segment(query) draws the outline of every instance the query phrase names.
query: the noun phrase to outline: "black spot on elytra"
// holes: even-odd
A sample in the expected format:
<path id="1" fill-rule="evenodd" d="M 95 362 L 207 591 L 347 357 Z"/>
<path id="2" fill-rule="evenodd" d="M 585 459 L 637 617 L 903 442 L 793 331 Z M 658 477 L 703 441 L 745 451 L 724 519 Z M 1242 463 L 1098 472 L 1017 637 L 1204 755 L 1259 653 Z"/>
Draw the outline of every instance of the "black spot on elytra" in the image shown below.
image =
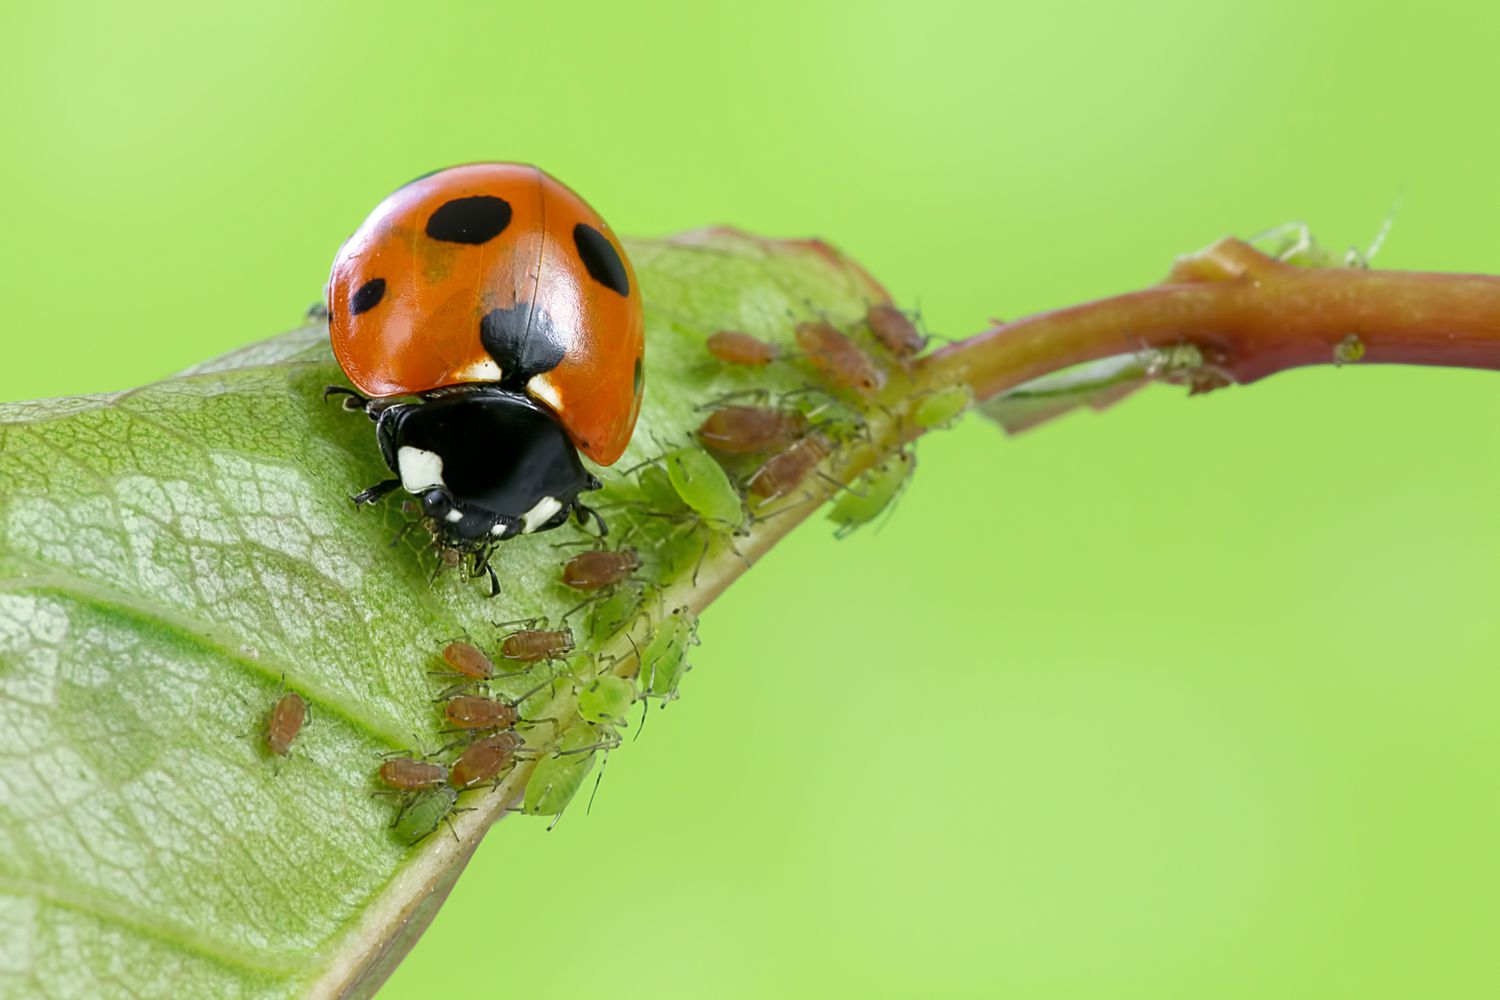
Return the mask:
<path id="1" fill-rule="evenodd" d="M 640 396 L 643 386 L 643 363 L 642 359 L 638 357 L 635 363 L 633 373 L 633 396 Z"/>
<path id="2" fill-rule="evenodd" d="M 382 278 L 374 278 L 361 285 L 350 297 L 349 306 L 351 315 L 357 316 L 374 308 L 382 300 L 386 287 L 386 281 Z"/>
<path id="3" fill-rule="evenodd" d="M 622 296 L 628 296 L 630 291 L 628 275 L 623 262 L 612 244 L 601 232 L 586 224 L 580 223 L 574 227 L 573 235 L 578 254 L 592 278 Z"/>
<path id="4" fill-rule="evenodd" d="M 511 308 L 490 310 L 480 322 L 480 341 L 502 370 L 502 386 L 520 390 L 533 376 L 554 369 L 564 357 L 564 346 L 556 335 L 549 315 L 543 310 L 528 303 L 519 303 Z"/>
<path id="5" fill-rule="evenodd" d="M 482 244 L 499 235 L 509 224 L 512 214 L 510 204 L 502 198 L 488 195 L 479 195 L 450 200 L 438 207 L 429 218 L 425 230 L 429 237 L 438 241 L 474 245 Z"/>

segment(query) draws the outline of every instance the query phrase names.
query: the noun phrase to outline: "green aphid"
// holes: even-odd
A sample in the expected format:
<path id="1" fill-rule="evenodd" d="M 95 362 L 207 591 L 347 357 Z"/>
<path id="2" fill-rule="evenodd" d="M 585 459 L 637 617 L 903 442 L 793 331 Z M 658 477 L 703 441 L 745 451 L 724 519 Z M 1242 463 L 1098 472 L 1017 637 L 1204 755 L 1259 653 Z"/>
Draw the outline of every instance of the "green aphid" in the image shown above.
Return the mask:
<path id="1" fill-rule="evenodd" d="M 673 484 L 666 469 L 653 462 L 641 467 L 636 473 L 637 483 L 642 497 L 652 511 L 667 514 L 683 513 L 687 508 Z"/>
<path id="2" fill-rule="evenodd" d="M 538 761 L 528 781 L 524 796 L 523 812 L 534 815 L 560 815 L 574 797 L 593 766 L 597 751 L 617 744 L 618 738 L 612 728 L 588 723 L 573 726 L 565 733 L 556 747 Z"/>
<path id="3" fill-rule="evenodd" d="M 450 815 L 456 805 L 458 794 L 453 788 L 445 785 L 439 787 L 415 793 L 405 801 L 393 825 L 395 835 L 407 844 L 414 844 L 424 839 L 434 831 L 442 821 Z"/>
<path id="4" fill-rule="evenodd" d="M 946 426 L 957 418 L 974 403 L 973 389 L 966 385 L 953 385 L 926 395 L 917 406 L 912 414 L 914 422 L 923 429 L 932 429 Z"/>
<path id="5" fill-rule="evenodd" d="M 1334 361 L 1336 366 L 1360 362 L 1366 354 L 1365 344 L 1358 334 L 1350 333 L 1343 338 L 1334 348 Z"/>
<path id="6" fill-rule="evenodd" d="M 613 635 L 632 622 L 638 615 L 645 596 L 641 588 L 624 586 L 616 588 L 591 606 L 587 619 L 590 634 L 597 639 L 603 639 Z"/>
<path id="7" fill-rule="evenodd" d="M 683 503 L 715 527 L 730 530 L 738 528 L 742 522 L 744 514 L 742 497 L 728 475 L 715 459 L 703 449 L 689 446 L 670 452 L 662 458 L 670 482 Z"/>
<path id="8" fill-rule="evenodd" d="M 847 491 L 842 492 L 829 512 L 829 519 L 840 525 L 834 535 L 841 538 L 875 518 L 900 496 L 914 471 L 916 460 L 914 453 L 903 451 L 891 457 L 868 471 Z"/>
<path id="9" fill-rule="evenodd" d="M 635 685 L 631 680 L 610 674 L 603 674 L 589 681 L 579 692 L 577 698 L 577 708 L 579 715 L 590 722 L 612 725 L 624 725 L 625 713 L 636 699 Z"/>
<path id="10" fill-rule="evenodd" d="M 689 647 L 699 644 L 696 632 L 697 618 L 688 608 L 682 607 L 675 610 L 658 623 L 649 641 L 639 654 L 640 665 L 638 681 L 643 696 L 671 699 L 677 697 L 677 688 L 685 672 L 690 668 L 687 659 Z"/>

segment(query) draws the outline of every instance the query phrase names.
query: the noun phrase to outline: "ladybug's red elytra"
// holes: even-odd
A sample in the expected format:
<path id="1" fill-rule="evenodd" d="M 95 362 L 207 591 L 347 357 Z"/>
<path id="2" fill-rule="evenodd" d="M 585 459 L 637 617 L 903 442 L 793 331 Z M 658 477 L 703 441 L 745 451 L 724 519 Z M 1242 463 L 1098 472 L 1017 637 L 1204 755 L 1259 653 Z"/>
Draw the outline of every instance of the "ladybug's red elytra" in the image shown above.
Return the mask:
<path id="1" fill-rule="evenodd" d="M 418 497 L 439 542 L 458 549 L 479 549 L 519 533 L 545 530 L 593 513 L 577 497 L 600 484 L 580 463 L 578 451 L 604 466 L 618 460 L 628 444 L 639 413 L 643 387 L 644 321 L 640 293 L 630 261 L 608 225 L 578 195 L 533 165 L 477 162 L 418 177 L 383 200 L 337 253 L 328 286 L 329 330 L 335 356 L 357 391 L 329 389 L 349 397 L 344 404 L 374 419 L 383 456 L 394 477 L 356 495 L 356 503 L 373 503 L 399 487 Z M 397 396 L 416 396 L 419 402 L 395 402 Z"/>

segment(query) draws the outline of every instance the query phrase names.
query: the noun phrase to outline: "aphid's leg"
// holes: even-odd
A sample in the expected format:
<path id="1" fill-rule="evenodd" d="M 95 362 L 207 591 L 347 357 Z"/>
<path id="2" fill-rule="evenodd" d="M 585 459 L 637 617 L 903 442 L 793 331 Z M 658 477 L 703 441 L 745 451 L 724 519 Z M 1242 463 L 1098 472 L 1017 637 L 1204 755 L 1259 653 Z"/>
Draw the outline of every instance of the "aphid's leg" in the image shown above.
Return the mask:
<path id="1" fill-rule="evenodd" d="M 400 479 L 387 479 L 372 486 L 351 497 L 351 501 L 357 506 L 371 505 L 381 500 L 402 485 Z"/>
<path id="2" fill-rule="evenodd" d="M 517 719 L 518 723 L 524 723 L 530 725 L 535 725 L 543 722 L 548 723 L 554 734 L 554 735 L 561 731 L 562 726 L 560 720 L 554 717 L 538 717 L 536 718 L 525 718 Z"/>
<path id="3" fill-rule="evenodd" d="M 508 703 L 514 707 L 519 706 L 542 690 L 544 688 L 548 688 L 555 684 L 559 677 L 553 676 L 512 699 Z"/>
<path id="4" fill-rule="evenodd" d="M 773 518 L 793 510 L 809 502 L 821 502 L 817 496 L 808 492 L 803 498 L 790 503 L 783 507 L 764 514 L 752 512 L 752 519 L 754 523 L 763 523 Z M 756 508 L 756 510 L 778 500 L 783 497 L 765 498 Z"/>
<path id="5" fill-rule="evenodd" d="M 818 470 L 814 474 L 837 489 L 848 492 L 863 499 L 868 497 L 867 495 L 845 484 L 837 479 Z"/>
<path id="6" fill-rule="evenodd" d="M 590 815 L 593 803 L 599 789 L 605 771 L 609 757 L 607 750 L 604 754 L 599 773 L 596 777 L 596 781 L 591 793 L 588 804 L 586 808 L 586 815 Z"/>
<path id="7" fill-rule="evenodd" d="M 711 539 L 704 539 L 703 548 L 698 559 L 691 579 L 694 587 L 698 586 L 699 574 L 708 554 L 711 542 Z"/>
<path id="8" fill-rule="evenodd" d="M 763 388 L 748 388 L 728 392 L 694 407 L 698 411 L 714 409 L 739 399 L 752 398 L 764 400 L 771 395 L 770 390 Z"/>
<path id="9" fill-rule="evenodd" d="M 731 552 L 744 563 L 747 568 L 753 565 L 753 562 L 738 549 L 733 540 L 734 535 L 724 536 L 725 543 Z"/>
<path id="10" fill-rule="evenodd" d="M 389 547 L 393 548 L 397 547 L 411 529 L 416 526 L 416 521 L 406 521 L 396 533 L 389 544 Z"/>
<path id="11" fill-rule="evenodd" d="M 598 550 L 604 547 L 599 544 L 600 539 L 592 537 L 584 539 L 575 539 L 567 541 L 552 543 L 551 547 L 556 548 L 570 548 L 578 546 L 586 546 L 593 550 Z"/>
<path id="12" fill-rule="evenodd" d="M 389 825 L 389 828 L 393 829 L 397 826 L 415 797 L 401 793 L 395 793 L 401 796 L 402 803 L 395 816 Z"/>
<path id="13" fill-rule="evenodd" d="M 454 682 L 439 692 L 437 697 L 433 699 L 434 703 L 444 702 L 454 697 L 474 691 L 488 692 L 487 682 L 476 678 Z M 435 676 L 451 678 L 451 674 L 435 672 L 429 672 L 429 676 Z"/>
<path id="14" fill-rule="evenodd" d="M 643 732 L 649 715 L 649 697 L 644 694 L 639 699 L 642 705 L 642 720 L 633 740 L 638 740 Z"/>
<path id="15" fill-rule="evenodd" d="M 496 628 L 501 629 L 508 628 L 514 626 L 519 626 L 523 629 L 531 629 L 540 626 L 544 628 L 548 625 L 548 619 L 544 616 L 490 623 Z"/>
<path id="16" fill-rule="evenodd" d="M 600 589 L 580 603 L 572 608 L 561 616 L 562 622 L 566 623 L 570 616 L 588 606 L 602 599 L 607 593 L 611 592 L 612 588 L 607 587 Z"/>
<path id="17" fill-rule="evenodd" d="M 566 810 L 565 806 L 562 810 L 560 810 L 545 830 L 550 833 L 560 821 Z M 544 791 L 543 795 L 550 791 L 552 786 L 549 785 L 547 789 Z"/>
<path id="18" fill-rule="evenodd" d="M 428 755 L 430 757 L 437 757 L 445 754 L 459 747 L 466 747 L 475 741 L 471 738 L 465 740 L 462 736 L 458 739 L 450 741 Z M 449 730 L 443 730 L 443 732 L 460 732 L 470 736 L 471 731 Z"/>
<path id="19" fill-rule="evenodd" d="M 444 816 L 441 822 L 447 825 L 455 843 L 460 843 L 460 841 L 453 823 L 451 813 L 450 815 Z M 462 810 L 454 809 L 453 812 L 461 811 Z"/>

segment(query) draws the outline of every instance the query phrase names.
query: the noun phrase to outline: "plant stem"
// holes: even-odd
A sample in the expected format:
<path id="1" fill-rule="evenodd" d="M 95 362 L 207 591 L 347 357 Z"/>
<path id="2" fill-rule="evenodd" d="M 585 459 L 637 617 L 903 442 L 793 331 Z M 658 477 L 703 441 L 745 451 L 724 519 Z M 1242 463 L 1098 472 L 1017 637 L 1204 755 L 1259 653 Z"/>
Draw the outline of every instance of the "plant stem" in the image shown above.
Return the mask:
<path id="1" fill-rule="evenodd" d="M 1500 369 L 1500 277 L 1337 268 L 1303 268 L 1278 261 L 1231 237 L 1193 255 L 1178 259 L 1164 285 L 1005 323 L 934 353 L 918 365 L 918 379 L 929 387 L 967 382 L 980 402 L 1039 376 L 1084 362 L 1139 350 L 1192 343 L 1202 353 L 1204 368 L 1194 387 L 1201 391 L 1233 382 L 1244 384 L 1293 367 L 1336 362 L 1339 345 L 1357 336 L 1363 362 L 1418 364 Z"/>

